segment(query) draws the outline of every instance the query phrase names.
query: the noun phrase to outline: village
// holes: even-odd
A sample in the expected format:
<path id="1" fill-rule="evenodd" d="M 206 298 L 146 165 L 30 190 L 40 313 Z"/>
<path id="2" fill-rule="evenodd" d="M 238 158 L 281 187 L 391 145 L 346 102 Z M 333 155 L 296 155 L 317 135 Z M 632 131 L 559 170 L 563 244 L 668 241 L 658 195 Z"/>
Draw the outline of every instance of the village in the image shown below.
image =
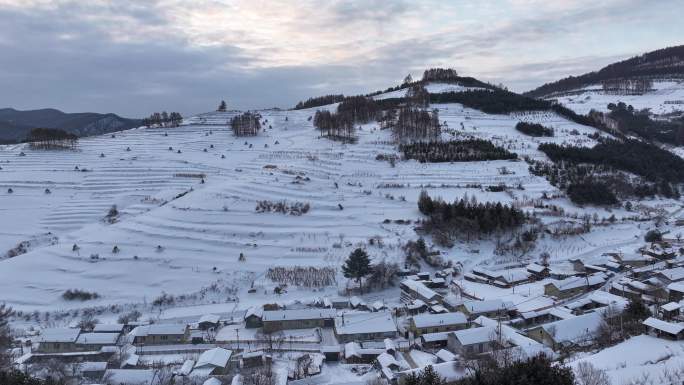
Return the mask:
<path id="1" fill-rule="evenodd" d="M 524 359 L 542 354 L 552 360 L 566 359 L 574 354 L 607 347 L 636 334 L 646 334 L 665 340 L 684 340 L 684 256 L 682 244 L 673 239 L 648 243 L 631 254 L 609 253 L 590 259 L 573 259 L 561 264 L 550 265 L 544 260 L 515 268 L 493 271 L 478 266 L 465 274 L 459 266 L 429 271 L 400 270 L 397 275 L 400 298 L 365 303 L 363 293 L 350 292 L 345 296 L 326 296 L 311 302 L 280 303 L 276 301 L 248 308 L 238 316 L 233 313 L 205 314 L 189 322 L 127 320 L 122 323 L 99 323 L 78 327 L 43 328 L 15 337 L 14 364 L 16 369 L 34 376 L 59 376 L 73 384 L 253 384 L 304 385 L 377 383 L 403 385 L 407 377 L 431 367 L 448 384 L 467 375 L 472 363 L 485 358 Z M 516 290 L 529 295 L 517 297 Z"/>

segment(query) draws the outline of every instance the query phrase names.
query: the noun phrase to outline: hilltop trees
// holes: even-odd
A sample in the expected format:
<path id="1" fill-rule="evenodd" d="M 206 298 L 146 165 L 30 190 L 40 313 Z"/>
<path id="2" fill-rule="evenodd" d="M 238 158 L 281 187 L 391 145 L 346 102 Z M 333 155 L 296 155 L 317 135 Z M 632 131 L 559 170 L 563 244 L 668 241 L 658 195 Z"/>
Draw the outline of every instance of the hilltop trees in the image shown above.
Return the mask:
<path id="1" fill-rule="evenodd" d="M 465 234 L 467 238 L 482 234 L 489 234 L 495 231 L 505 231 L 519 227 L 525 222 L 526 216 L 522 211 L 514 207 L 498 203 L 479 203 L 474 199 L 461 199 L 452 203 L 445 202 L 440 199 L 432 199 L 424 190 L 420 195 L 418 202 L 418 209 L 428 218 L 422 221 L 421 230 L 433 235 L 435 243 L 447 246 L 451 245 L 455 237 Z"/>
<path id="2" fill-rule="evenodd" d="M 370 274 L 372 271 L 369 255 L 361 248 L 356 248 L 349 256 L 342 267 L 343 274 L 345 278 L 354 279 L 359 285 L 361 287 L 361 282 L 362 278 Z"/>
<path id="3" fill-rule="evenodd" d="M 32 148 L 37 149 L 71 149 L 75 148 L 78 142 L 78 137 L 75 135 L 60 129 L 44 128 L 35 128 L 30 131 L 27 140 Z"/>
<path id="4" fill-rule="evenodd" d="M 441 135 L 441 127 L 439 123 L 439 117 L 438 110 L 429 111 L 408 107 L 400 108 L 397 120 L 392 127 L 392 133 L 395 140 L 400 143 L 409 142 L 437 140 Z"/>
<path id="5" fill-rule="evenodd" d="M 298 102 L 294 108 L 296 110 L 309 108 L 327 105 L 343 101 L 345 97 L 343 94 L 331 94 L 317 97 L 313 97 L 303 101 Z"/>
<path id="6" fill-rule="evenodd" d="M 425 70 L 423 74 L 422 81 L 426 82 L 427 81 L 450 82 L 455 82 L 460 79 L 456 70 L 449 68 L 431 68 Z"/>
<path id="7" fill-rule="evenodd" d="M 225 101 L 223 100 L 222 100 L 219 105 L 217 109 L 217 112 L 226 112 L 227 110 L 227 105 Z"/>
<path id="8" fill-rule="evenodd" d="M 260 116 L 257 114 L 249 112 L 245 112 L 245 113 L 235 116 L 231 119 L 230 124 L 234 135 L 239 137 L 244 136 L 256 136 L 261 128 L 260 120 Z"/>
<path id="9" fill-rule="evenodd" d="M 175 127 L 179 126 L 183 119 L 182 115 L 180 113 L 176 112 L 167 113 L 166 111 L 161 112 L 163 113 L 155 112 L 148 117 L 142 120 L 142 124 L 148 128 L 153 127 Z"/>
<path id="10" fill-rule="evenodd" d="M 470 139 L 458 141 L 439 141 L 421 142 L 409 144 L 403 144 L 399 146 L 399 150 L 403 153 L 405 159 L 415 159 L 422 163 L 427 162 L 459 162 L 472 161 L 495 160 L 508 160 L 517 158 L 517 154 L 510 152 L 503 148 L 496 146 L 492 143 L 486 140 L 478 139 Z"/>

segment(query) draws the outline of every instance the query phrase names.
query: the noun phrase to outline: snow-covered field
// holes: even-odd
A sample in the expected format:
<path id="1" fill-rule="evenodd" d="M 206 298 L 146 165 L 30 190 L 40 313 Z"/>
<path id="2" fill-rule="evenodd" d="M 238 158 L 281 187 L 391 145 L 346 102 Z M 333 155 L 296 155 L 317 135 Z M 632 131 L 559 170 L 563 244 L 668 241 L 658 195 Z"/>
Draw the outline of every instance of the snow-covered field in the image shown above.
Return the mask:
<path id="1" fill-rule="evenodd" d="M 614 103 L 623 102 L 639 110 L 644 109 L 650 109 L 653 114 L 661 115 L 684 110 L 684 81 L 654 81 L 653 86 L 653 90 L 648 92 L 643 95 L 628 95 L 603 92 L 601 85 L 593 85 L 585 87 L 580 90 L 573 91 L 566 95 L 557 97 L 553 96 L 559 102 L 578 113 L 582 114 L 586 114 L 593 109 L 598 111 L 607 112 L 607 104 Z"/>
<path id="2" fill-rule="evenodd" d="M 378 129 L 374 123 L 362 127 L 358 144 L 343 144 L 319 137 L 309 120 L 316 109 L 292 111 L 262 110 L 265 130 L 254 138 L 235 138 L 225 123 L 235 112 L 203 114 L 186 120 L 182 127 L 163 129 L 138 129 L 80 140 L 78 151 L 34 151 L 23 145 L 0 146 L 0 256 L 23 241 L 31 241 L 26 254 L 0 261 L 0 300 L 22 310 L 54 310 L 113 303 L 149 303 L 163 292 L 174 294 L 198 293 L 198 303 L 241 301 L 223 312 L 245 308 L 254 302 L 273 300 L 263 289 L 265 272 L 273 266 L 339 266 L 354 246 L 365 244 L 374 260 L 404 262 L 400 244 L 417 237 L 411 224 L 395 224 L 394 219 L 415 220 L 421 217 L 415 202 L 422 189 L 448 200 L 474 194 L 481 201 L 522 202 L 558 191 L 543 178 L 530 175 L 525 161 L 511 161 L 423 164 L 413 161 L 388 162 L 375 160 L 379 153 L 397 153 L 388 131 Z M 541 140 L 590 146 L 596 142 L 586 136 L 595 129 L 570 122 L 552 113 L 490 115 L 455 104 L 435 105 L 449 128 L 442 135 L 446 138 L 468 135 L 489 139 L 521 155 L 544 159 L 536 147 Z M 592 256 L 637 244 L 648 227 L 629 222 L 619 222 L 578 239 L 540 242 L 540 251 L 551 250 L 555 261 L 579 255 Z M 442 251 L 445 258 L 468 265 L 507 263 L 492 256 L 492 242 L 473 242 Z M 257 200 L 308 202 L 312 209 L 302 216 L 254 212 Z M 555 127 L 555 138 L 530 138 L 513 129 L 520 119 Z M 574 207 L 565 197 L 551 201 L 571 212 L 623 216 L 623 211 Z M 98 292 L 100 299 L 83 302 L 66 302 L 60 296 L 67 288 Z M 511 186 L 522 185 L 525 189 L 508 192 L 487 192 L 468 184 L 495 185 L 501 183 Z M 112 205 L 116 205 L 121 215 L 116 223 L 110 224 L 103 219 Z M 300 288 L 284 296 L 291 299 L 321 294 Z M 383 243 L 367 246 L 370 237 L 381 239 Z M 245 293 L 252 286 L 258 290 L 254 295 Z M 667 210 L 676 210 L 670 201 Z M 247 260 L 237 260 L 242 252 Z M 183 311 L 167 317 L 183 316 Z"/>

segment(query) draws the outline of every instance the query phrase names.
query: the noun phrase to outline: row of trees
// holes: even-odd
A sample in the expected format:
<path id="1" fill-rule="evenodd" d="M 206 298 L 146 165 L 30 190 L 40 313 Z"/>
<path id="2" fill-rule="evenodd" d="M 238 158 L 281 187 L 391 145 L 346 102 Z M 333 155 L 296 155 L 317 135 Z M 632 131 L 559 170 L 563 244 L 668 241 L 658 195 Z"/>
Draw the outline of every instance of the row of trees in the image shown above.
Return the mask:
<path id="1" fill-rule="evenodd" d="M 153 127 L 175 127 L 179 126 L 183 119 L 182 115 L 180 113 L 176 112 L 167 113 L 166 111 L 160 112 L 155 112 L 146 118 L 142 119 L 142 124 L 148 128 Z"/>
<path id="2" fill-rule="evenodd" d="M 604 140 L 592 148 L 573 146 L 566 146 L 550 143 L 539 144 L 539 150 L 543 152 L 554 162 L 565 162 L 609 165 L 615 169 L 633 173 L 653 182 L 665 181 L 672 183 L 684 183 L 684 159 L 677 156 L 652 144 L 637 140 Z"/>
<path id="3" fill-rule="evenodd" d="M 235 116 L 230 120 L 230 124 L 234 135 L 239 137 L 246 136 L 256 136 L 261 128 L 260 117 L 258 114 L 250 112 L 246 112 Z"/>
<path id="4" fill-rule="evenodd" d="M 490 114 L 505 114 L 520 111 L 544 111 L 552 109 L 552 104 L 547 101 L 529 98 L 518 94 L 500 89 L 493 89 L 489 90 L 471 90 L 463 92 L 453 92 L 430 94 L 430 103 L 460 103 L 467 107 L 477 109 Z"/>
<path id="5" fill-rule="evenodd" d="M 399 143 L 426 141 L 435 141 L 440 139 L 441 135 L 441 129 L 438 110 L 428 111 L 423 109 L 413 108 L 408 106 L 399 109 L 398 117 L 396 121 L 392 126 L 392 133 L 395 140 Z"/>
<path id="6" fill-rule="evenodd" d="M 469 139 L 463 140 L 420 142 L 400 145 L 399 150 L 402 152 L 405 159 L 415 159 L 422 163 L 427 162 L 460 162 L 473 161 L 496 160 L 509 160 L 517 158 L 517 154 L 495 145 L 489 141 L 481 139 Z"/>
<path id="7" fill-rule="evenodd" d="M 75 148 L 78 142 L 78 137 L 75 135 L 60 129 L 46 128 L 33 128 L 30 132 L 26 140 L 29 142 L 31 147 L 37 149 L 71 149 Z"/>
<path id="8" fill-rule="evenodd" d="M 602 81 L 602 87 L 604 91 L 608 93 L 629 94 L 642 94 L 653 89 L 653 80 L 646 78 L 627 79 L 623 78 L 621 79 L 608 79 Z"/>
<path id="9" fill-rule="evenodd" d="M 648 110 L 637 111 L 630 105 L 626 105 L 623 101 L 616 104 L 611 103 L 607 106 L 610 112 L 606 115 L 614 121 L 622 132 L 634 134 L 647 140 L 653 140 L 674 145 L 684 145 L 684 120 L 674 120 L 670 121 L 654 120 L 650 118 Z"/>
<path id="10" fill-rule="evenodd" d="M 546 127 L 540 124 L 535 123 L 521 122 L 516 123 L 515 129 L 527 135 L 535 137 L 550 137 L 554 136 L 554 128 Z"/>
<path id="11" fill-rule="evenodd" d="M 451 244 L 455 238 L 464 235 L 468 237 L 490 234 L 496 231 L 503 232 L 519 227 L 526 222 L 526 215 L 520 210 L 512 206 L 489 202 L 479 203 L 474 199 L 461 199 L 452 203 L 447 203 L 440 199 L 433 199 L 423 190 L 419 196 L 418 205 L 419 211 L 428 218 L 422 222 L 421 229 L 433 235 L 433 239 L 436 243 L 447 246 Z"/>
<path id="12" fill-rule="evenodd" d="M 327 110 L 319 111 L 321 110 L 315 112 L 313 124 L 320 131 L 322 136 L 335 140 L 340 140 L 346 142 L 353 142 L 356 137 L 355 127 L 351 117 L 347 115 L 336 113 L 332 113 Z"/>
<path id="13" fill-rule="evenodd" d="M 345 96 L 342 94 L 332 94 L 316 97 L 311 97 L 305 101 L 301 101 L 297 103 L 294 109 L 296 110 L 309 108 L 322 106 L 340 102 L 344 100 Z"/>

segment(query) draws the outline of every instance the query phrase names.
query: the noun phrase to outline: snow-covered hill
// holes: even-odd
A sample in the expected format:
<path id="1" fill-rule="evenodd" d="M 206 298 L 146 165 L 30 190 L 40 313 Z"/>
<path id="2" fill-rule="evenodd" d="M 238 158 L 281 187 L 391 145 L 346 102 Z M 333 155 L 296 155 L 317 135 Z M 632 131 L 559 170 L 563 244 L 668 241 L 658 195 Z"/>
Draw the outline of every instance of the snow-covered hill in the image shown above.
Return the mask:
<path id="1" fill-rule="evenodd" d="M 635 109 L 650 109 L 651 113 L 658 115 L 676 114 L 680 115 L 684 113 L 684 80 L 671 80 L 669 81 L 653 81 L 653 90 L 640 94 L 629 94 L 604 91 L 600 84 L 588 86 L 580 89 L 549 95 L 546 99 L 553 99 L 580 114 L 586 114 L 591 110 L 607 112 L 607 104 L 622 102 L 628 105 L 632 105 Z"/>
<path id="2" fill-rule="evenodd" d="M 417 237 L 412 226 L 396 220 L 420 220 L 416 202 L 421 189 L 447 200 L 470 195 L 481 201 L 513 202 L 526 210 L 535 211 L 532 200 L 545 192 L 558 193 L 543 177 L 531 176 L 524 161 L 499 161 L 429 164 L 408 161 L 390 162 L 376 160 L 377 154 L 397 152 L 388 132 L 372 124 L 362 126 L 358 144 L 343 144 L 319 137 L 310 119 L 316 109 L 292 111 L 271 110 L 261 111 L 265 129 L 257 138 L 236 138 L 225 124 L 235 112 L 203 114 L 186 120 L 182 127 L 163 129 L 133 129 L 115 134 L 81 139 L 77 151 L 34 151 L 22 145 L 0 147 L 0 255 L 24 241 L 28 241 L 27 253 L 0 261 L 0 302 L 6 301 L 18 309 L 59 309 L 109 303 L 149 302 L 163 292 L 174 294 L 202 293 L 201 288 L 220 287 L 221 301 L 236 295 L 248 302 L 247 289 L 261 279 L 269 267 L 298 265 L 317 266 L 339 266 L 355 245 L 365 244 L 374 260 L 404 261 L 400 245 Z M 552 113 L 524 113 L 508 115 L 490 115 L 455 104 L 433 105 L 450 128 L 442 133 L 445 138 L 468 135 L 488 139 L 512 151 L 538 159 L 546 158 L 536 147 L 542 141 L 592 146 L 597 142 L 587 136 L 596 130 L 573 123 Z M 576 240 L 541 242 L 539 251 L 551 251 L 556 261 L 579 255 L 592 256 L 626 246 L 634 246 L 643 230 L 638 223 L 622 222 Z M 442 251 L 444 258 L 470 266 L 480 263 L 500 265 L 516 261 L 492 255 L 493 242 L 473 242 Z M 254 212 L 258 200 L 310 203 L 311 211 L 301 216 Z M 555 138 L 530 138 L 513 129 L 518 120 L 542 123 L 555 128 Z M 65 302 L 60 295 L 67 289 L 93 290 L 101 296 L 97 301 Z M 610 216 L 606 210 L 576 207 L 563 197 L 550 201 L 580 215 L 586 213 Z M 507 192 L 487 192 L 484 187 L 501 183 L 524 188 Z M 103 220 L 112 204 L 121 212 L 115 224 Z M 558 217 L 543 217 L 544 222 L 559 221 Z M 237 260 L 241 252 L 247 260 Z M 382 242 L 367 242 L 373 237 Z"/>

